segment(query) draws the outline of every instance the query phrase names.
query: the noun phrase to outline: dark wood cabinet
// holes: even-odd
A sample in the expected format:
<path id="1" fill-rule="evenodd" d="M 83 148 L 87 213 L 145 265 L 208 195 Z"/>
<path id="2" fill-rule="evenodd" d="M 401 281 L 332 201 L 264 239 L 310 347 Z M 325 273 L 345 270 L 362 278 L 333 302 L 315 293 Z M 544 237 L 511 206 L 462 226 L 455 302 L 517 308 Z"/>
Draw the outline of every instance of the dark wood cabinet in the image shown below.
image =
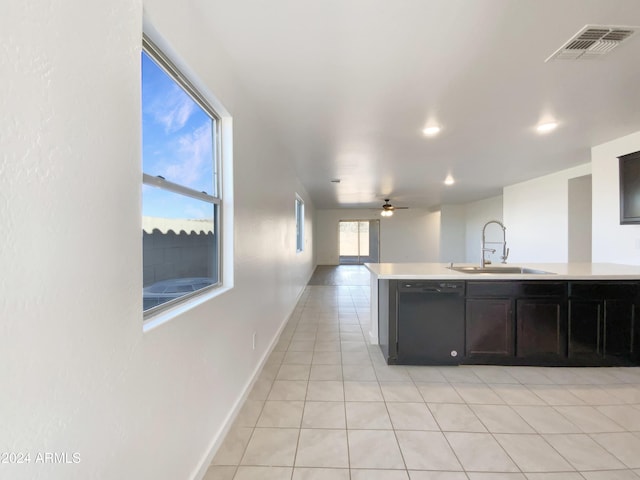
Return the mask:
<path id="1" fill-rule="evenodd" d="M 566 357 L 567 331 L 566 301 L 561 299 L 524 298 L 516 300 L 516 355 L 521 358 L 560 359 Z"/>
<path id="2" fill-rule="evenodd" d="M 498 360 L 514 356 L 514 338 L 513 305 L 514 282 L 494 281 L 477 281 L 475 282 L 467 282 L 467 293 L 465 323 L 466 336 L 465 353 L 468 359 L 489 361 L 493 358 Z"/>
<path id="3" fill-rule="evenodd" d="M 634 314 L 633 335 L 632 333 L 633 342 L 632 346 L 633 352 L 631 355 L 632 364 L 636 365 L 640 365 L 640 324 L 637 319 L 637 315 L 639 315 L 640 309 L 640 301 L 635 303 Z"/>
<path id="4" fill-rule="evenodd" d="M 466 303 L 466 356 L 471 358 L 476 357 L 504 357 L 513 355 L 513 324 L 512 299 L 489 298 L 491 299 L 468 299 Z"/>
<path id="5" fill-rule="evenodd" d="M 567 350 L 567 282 L 519 282 L 517 285 L 516 314 L 516 356 L 521 359 L 538 360 L 545 362 L 554 362 L 561 361 L 566 358 Z"/>
<path id="6" fill-rule="evenodd" d="M 602 352 L 602 343 L 601 339 L 602 327 L 602 304 L 598 301 L 590 301 L 574 299 L 570 301 L 569 336 L 568 351 L 569 357 L 575 359 L 601 356 Z"/>
<path id="7" fill-rule="evenodd" d="M 624 300 L 601 300 L 589 301 L 577 299 L 571 299 L 571 304 L 569 340 L 569 357 L 576 359 L 581 358 L 598 362 L 602 359 L 631 359 L 637 355 L 636 349 L 635 326 L 636 306 L 635 302 Z"/>
<path id="8" fill-rule="evenodd" d="M 552 364 L 561 362 L 566 358 L 567 344 L 567 282 L 531 281 L 519 281 L 501 282 L 483 281 L 485 282 L 468 282 L 467 293 L 466 332 L 466 355 L 470 360 L 485 359 L 517 364 L 533 364 L 537 363 Z"/>
<path id="9" fill-rule="evenodd" d="M 603 342 L 604 346 L 603 353 L 604 356 L 611 356 L 620 357 L 625 359 L 634 357 L 635 351 L 635 342 L 634 333 L 635 327 L 636 303 L 628 300 L 605 300 L 604 305 L 604 320 L 603 325 L 604 329 Z"/>
<path id="10" fill-rule="evenodd" d="M 570 283 L 568 356 L 572 360 L 579 360 L 592 364 L 600 364 L 604 361 L 608 364 L 625 363 L 638 358 L 637 346 L 636 315 L 638 288 L 636 283 L 585 283 Z"/>

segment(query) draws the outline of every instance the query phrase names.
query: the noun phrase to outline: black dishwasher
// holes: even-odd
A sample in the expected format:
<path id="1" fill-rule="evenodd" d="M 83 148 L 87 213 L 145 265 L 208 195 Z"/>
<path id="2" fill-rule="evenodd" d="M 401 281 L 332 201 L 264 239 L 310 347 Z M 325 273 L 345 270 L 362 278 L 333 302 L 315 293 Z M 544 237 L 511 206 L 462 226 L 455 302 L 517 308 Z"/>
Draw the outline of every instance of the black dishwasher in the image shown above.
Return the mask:
<path id="1" fill-rule="evenodd" d="M 439 365 L 460 363 L 464 351 L 465 283 L 452 281 L 397 281 L 397 364 Z"/>

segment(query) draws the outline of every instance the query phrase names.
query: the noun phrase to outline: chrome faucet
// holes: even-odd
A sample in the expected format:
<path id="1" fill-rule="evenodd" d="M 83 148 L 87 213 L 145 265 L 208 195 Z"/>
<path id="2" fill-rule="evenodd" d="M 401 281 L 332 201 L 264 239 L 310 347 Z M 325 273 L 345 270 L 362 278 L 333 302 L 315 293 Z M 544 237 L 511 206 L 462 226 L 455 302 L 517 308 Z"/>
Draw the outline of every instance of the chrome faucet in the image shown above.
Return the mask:
<path id="1" fill-rule="evenodd" d="M 492 262 L 484 257 L 486 252 L 494 253 L 497 251 L 494 249 L 485 247 L 488 244 L 502 244 L 502 254 L 500 258 L 502 259 L 502 263 L 505 264 L 509 254 L 509 250 L 506 246 L 506 228 L 500 221 L 494 220 L 490 220 L 483 226 L 482 233 L 481 258 L 481 268 Z M 485 231 L 488 225 L 493 223 L 498 224 L 502 228 L 503 238 L 503 242 L 486 242 Z"/>

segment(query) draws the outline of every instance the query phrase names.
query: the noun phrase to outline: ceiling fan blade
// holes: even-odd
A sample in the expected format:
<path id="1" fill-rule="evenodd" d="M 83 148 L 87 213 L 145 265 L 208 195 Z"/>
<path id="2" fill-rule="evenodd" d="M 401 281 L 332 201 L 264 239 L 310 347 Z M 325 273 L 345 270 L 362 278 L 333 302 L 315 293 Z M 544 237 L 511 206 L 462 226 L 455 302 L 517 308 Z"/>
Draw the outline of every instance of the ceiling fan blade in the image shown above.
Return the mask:
<path id="1" fill-rule="evenodd" d="M 399 209 L 407 209 L 410 207 L 400 207 L 394 206 L 388 202 L 390 202 L 390 199 L 389 199 L 384 198 L 385 202 L 382 206 L 382 211 L 392 212 Z"/>

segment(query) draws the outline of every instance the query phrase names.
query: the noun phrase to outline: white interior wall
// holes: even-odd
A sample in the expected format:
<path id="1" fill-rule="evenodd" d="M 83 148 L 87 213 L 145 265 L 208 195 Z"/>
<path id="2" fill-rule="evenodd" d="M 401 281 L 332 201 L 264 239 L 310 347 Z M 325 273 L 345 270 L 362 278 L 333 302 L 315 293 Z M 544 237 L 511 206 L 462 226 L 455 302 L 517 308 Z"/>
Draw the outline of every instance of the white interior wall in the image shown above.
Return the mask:
<path id="1" fill-rule="evenodd" d="M 315 228 L 316 264 L 321 265 L 337 265 L 339 261 L 339 220 L 359 220 L 380 219 L 380 262 L 438 262 L 440 249 L 440 212 L 432 212 L 425 209 L 413 209 L 397 211 L 392 217 L 381 217 L 378 209 L 317 209 L 316 214 Z"/>
<path id="2" fill-rule="evenodd" d="M 388 218 L 389 222 L 381 222 L 381 261 L 386 262 L 438 262 L 441 245 L 439 240 L 440 222 L 440 213 L 422 209 L 412 209 L 396 213 L 393 217 Z"/>
<path id="3" fill-rule="evenodd" d="M 0 166 L 0 222 L 3 226 L 0 253 L 2 294 L 0 298 L 2 383 L 0 444 L 12 451 L 79 453 L 81 461 L 75 464 L 2 465 L 1 477 L 15 479 L 193 479 L 210 458 L 217 441 L 278 330 L 288 316 L 313 268 L 313 205 L 292 172 L 296 171 L 284 148 L 276 144 L 248 94 L 234 76 L 234 70 L 219 43 L 192 8 L 161 0 L 144 1 L 147 16 L 172 48 L 233 116 L 235 187 L 235 288 L 144 334 L 142 327 L 141 174 L 140 146 L 140 61 L 142 1 L 136 0 L 46 2 L 37 0 L 4 4 L 0 22 L 4 48 L 0 54 L 2 77 L 0 132 L 2 147 Z M 305 253 L 296 255 L 294 201 L 296 191 L 305 201 L 308 233 Z M 252 349 L 252 332 L 257 332 L 257 349 Z"/>
<path id="4" fill-rule="evenodd" d="M 465 262 L 479 264 L 480 262 L 481 234 L 483 226 L 490 220 L 503 221 L 503 197 L 501 195 L 466 204 L 465 208 Z M 507 225 L 507 246 L 509 246 L 510 238 L 510 230 Z M 500 261 L 498 257 L 487 255 L 487 258 L 492 258 L 493 261 Z"/>
<path id="5" fill-rule="evenodd" d="M 466 205 L 455 205 L 449 204 L 441 206 L 440 215 L 440 252 L 439 261 L 447 263 L 453 262 L 458 263 L 465 261 L 466 209 Z"/>
<path id="6" fill-rule="evenodd" d="M 510 249 L 509 262 L 568 262 L 568 179 L 591 174 L 591 164 L 585 164 L 507 187 L 503 189 L 504 223 L 507 228 L 507 239 Z"/>
<path id="7" fill-rule="evenodd" d="M 593 190 L 593 202 L 592 213 L 593 217 L 592 256 L 594 262 L 608 262 L 639 265 L 640 261 L 640 225 L 620 225 L 619 194 L 619 170 L 617 157 L 640 150 L 640 132 L 636 132 L 627 136 L 596 146 L 592 148 Z"/>
<path id="8" fill-rule="evenodd" d="M 568 184 L 568 262 L 591 262 L 592 240 L 592 175 L 583 176 L 569 179 Z"/>

